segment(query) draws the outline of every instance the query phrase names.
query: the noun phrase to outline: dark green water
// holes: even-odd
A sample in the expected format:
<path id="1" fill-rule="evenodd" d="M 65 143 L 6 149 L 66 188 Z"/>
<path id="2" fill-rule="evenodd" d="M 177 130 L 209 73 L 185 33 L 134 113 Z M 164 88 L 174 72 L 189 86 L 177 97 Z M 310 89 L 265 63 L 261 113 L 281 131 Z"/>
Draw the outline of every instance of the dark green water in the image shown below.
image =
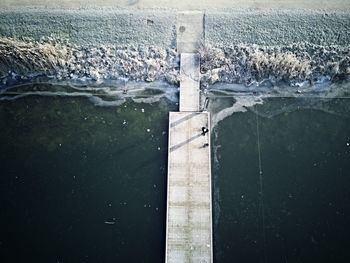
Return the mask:
<path id="1" fill-rule="evenodd" d="M 216 209 L 215 242 L 216 262 L 350 262 L 349 240 L 350 228 L 350 100 L 270 99 L 244 113 L 236 113 L 220 123 L 217 128 L 218 162 L 214 173 L 216 177 Z M 257 119 L 255 111 L 264 116 L 272 116 L 274 112 L 279 114 L 272 117 L 258 117 L 260 143 L 263 199 L 261 197 L 259 159 L 257 136 Z M 296 105 L 304 106 L 311 105 L 322 110 L 304 109 Z M 265 219 L 263 223 L 262 211 L 263 207 Z"/>
<path id="2" fill-rule="evenodd" d="M 168 111 L 175 107 L 164 102 L 155 104 L 137 104 L 129 102 L 119 107 L 95 107 L 87 99 L 29 97 L 14 101 L 0 103 L 0 165 L 1 169 L 0 186 L 1 207 L 0 214 L 0 262 L 161 262 L 164 260 L 166 175 Z"/>
<path id="3" fill-rule="evenodd" d="M 138 104 L 130 102 L 118 107 L 96 107 L 85 98 L 43 97 L 29 97 L 11 101 L 0 101 L 0 165 L 1 169 L 0 184 L 1 209 L 0 214 L 0 262 L 164 262 L 168 110 L 176 110 L 176 106 L 163 101 L 151 104 Z M 214 250 L 216 262 L 265 262 L 294 262 L 349 262 L 350 256 L 347 247 L 350 230 L 350 145 L 350 102 L 346 100 L 321 101 L 324 111 L 304 108 L 309 103 L 305 100 L 299 110 L 290 110 L 296 99 L 270 99 L 244 113 L 236 113 L 219 123 L 213 136 L 214 148 L 218 150 L 213 156 L 214 210 Z M 256 109 L 260 115 L 259 121 L 265 228 L 262 224 Z M 263 240 L 263 229 L 265 233 L 265 246 Z"/>

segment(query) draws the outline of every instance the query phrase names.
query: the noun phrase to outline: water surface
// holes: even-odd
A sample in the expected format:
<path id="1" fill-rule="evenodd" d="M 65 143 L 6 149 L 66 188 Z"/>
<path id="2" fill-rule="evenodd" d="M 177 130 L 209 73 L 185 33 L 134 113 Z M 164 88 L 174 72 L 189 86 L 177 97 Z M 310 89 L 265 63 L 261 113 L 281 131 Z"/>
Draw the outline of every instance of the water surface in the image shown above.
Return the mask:
<path id="1" fill-rule="evenodd" d="M 350 101 L 346 99 L 333 99 L 276 98 L 264 100 L 264 104 L 251 107 L 246 113 L 239 112 L 220 122 L 216 129 L 215 149 L 217 161 L 214 165 L 215 188 L 214 193 L 216 201 L 214 233 L 215 243 L 215 257 L 217 262 L 348 262 L 350 258 L 347 242 L 350 230 Z"/>
<path id="2" fill-rule="evenodd" d="M 136 103 L 129 101 L 118 107 L 96 107 L 85 98 L 53 97 L 37 97 L 33 96 L 11 101 L 0 101 L 0 146 L 0 159 L 1 175 L 0 180 L 2 207 L 0 211 L 1 224 L 0 231 L 0 262 L 162 262 L 164 258 L 166 186 L 166 174 L 168 111 L 175 108 L 175 104 L 170 104 L 165 100 L 152 104 Z"/>
<path id="3" fill-rule="evenodd" d="M 151 100 L 147 104 L 140 100 L 122 99 L 120 104 L 108 99 L 98 104 L 83 87 L 85 98 L 68 96 L 67 87 L 55 86 L 55 93 L 63 89 L 65 96 L 37 92 L 48 88 L 39 85 L 31 88 L 32 96 L 0 101 L 0 163 L 1 171 L 0 182 L 2 206 L 0 213 L 0 262 L 164 262 L 168 110 L 177 110 L 177 105 L 166 98 Z M 350 101 L 346 99 L 301 98 L 266 98 L 259 104 L 250 103 L 246 112 L 237 112 L 218 122 L 212 133 L 213 143 L 214 251 L 216 262 L 349 262 L 350 256 L 347 247 L 350 223 L 350 161 Z M 224 109 L 232 105 L 232 98 L 220 99 L 216 102 Z M 159 96 L 151 91 L 148 95 Z M 211 98 L 209 104 L 216 100 Z"/>

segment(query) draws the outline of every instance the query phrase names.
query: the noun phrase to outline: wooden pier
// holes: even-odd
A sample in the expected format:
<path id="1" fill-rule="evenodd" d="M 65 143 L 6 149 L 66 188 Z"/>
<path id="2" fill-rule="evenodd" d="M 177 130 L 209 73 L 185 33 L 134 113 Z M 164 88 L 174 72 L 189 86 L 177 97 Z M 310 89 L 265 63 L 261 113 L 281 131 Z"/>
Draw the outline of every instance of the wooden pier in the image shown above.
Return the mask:
<path id="1" fill-rule="evenodd" d="M 168 177 L 167 202 L 166 251 L 166 263 L 181 263 L 194 262 L 209 263 L 213 262 L 212 225 L 211 171 L 210 130 L 210 114 L 206 112 L 200 112 L 200 61 L 199 54 L 195 52 L 198 48 L 203 36 L 202 28 L 203 18 L 203 12 L 183 12 L 178 15 L 178 48 L 181 52 L 180 89 L 180 112 L 170 112 L 169 117 Z M 203 129 L 208 129 L 208 132 L 203 132 Z M 190 32 L 185 33 L 188 27 Z"/>

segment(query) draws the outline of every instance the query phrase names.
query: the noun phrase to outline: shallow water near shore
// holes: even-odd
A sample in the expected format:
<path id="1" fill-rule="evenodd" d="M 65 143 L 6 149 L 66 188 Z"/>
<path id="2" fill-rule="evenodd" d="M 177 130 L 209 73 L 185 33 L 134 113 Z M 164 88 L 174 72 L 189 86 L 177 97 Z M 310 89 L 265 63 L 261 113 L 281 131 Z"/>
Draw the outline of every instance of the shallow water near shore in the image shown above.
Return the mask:
<path id="1" fill-rule="evenodd" d="M 37 84 L 33 95 L 0 101 L 0 164 L 2 170 L 0 180 L 2 207 L 1 211 L 0 262 L 28 261 L 50 262 L 163 262 L 165 246 L 165 223 L 168 111 L 177 110 L 176 102 L 165 96 L 153 100 L 127 98 L 120 104 L 98 106 L 89 96 L 85 86 L 83 97 L 61 96 L 38 96 L 44 87 Z M 216 262 L 347 262 L 350 258 L 345 244 L 350 231 L 350 198 L 348 191 L 350 184 L 350 100 L 345 98 L 299 98 L 259 98 L 259 104 L 247 103 L 246 112 L 236 112 L 218 121 L 213 131 L 213 151 L 214 253 Z M 209 105 L 214 102 L 224 108 L 231 107 L 233 98 L 221 98 L 209 97 Z M 56 93 L 63 87 L 54 86 Z"/>

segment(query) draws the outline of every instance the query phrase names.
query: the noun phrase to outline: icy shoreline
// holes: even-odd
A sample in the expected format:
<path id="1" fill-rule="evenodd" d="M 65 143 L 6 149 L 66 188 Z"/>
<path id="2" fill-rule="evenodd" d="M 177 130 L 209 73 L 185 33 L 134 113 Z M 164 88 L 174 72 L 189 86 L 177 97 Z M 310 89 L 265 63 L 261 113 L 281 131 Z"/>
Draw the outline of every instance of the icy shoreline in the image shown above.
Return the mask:
<path id="1" fill-rule="evenodd" d="M 179 59 L 176 50 L 176 10 L 170 9 L 79 9 L 41 8 L 31 7 L 27 9 L 18 7 L 0 9 L 0 86 L 5 87 L 11 81 L 35 78 L 37 76 L 47 76 L 58 79 L 69 80 L 94 80 L 98 82 L 109 80 L 125 80 L 146 82 L 165 81 L 171 84 L 177 84 L 179 80 Z M 201 81 L 203 87 L 219 82 L 249 85 L 267 80 L 271 86 L 278 85 L 281 81 L 297 88 L 307 81 L 310 86 L 325 79 L 334 82 L 348 80 L 350 73 L 350 11 L 345 10 L 277 9 L 268 9 L 242 9 L 222 11 L 211 9 L 205 11 L 204 29 L 205 37 L 201 51 Z"/>
<path id="2" fill-rule="evenodd" d="M 177 85 L 180 79 L 179 68 L 179 57 L 175 49 L 152 46 L 132 46 L 103 45 L 92 47 L 85 47 L 50 38 L 37 41 L 27 39 L 22 41 L 8 38 L 0 38 L 0 87 L 17 80 L 29 80 L 38 76 L 45 76 L 61 80 L 90 80 L 101 82 L 108 80 L 139 81 L 144 82 L 165 81 L 173 85 Z M 336 82 L 349 80 L 350 72 L 350 50 L 348 46 L 323 46 L 308 44 L 297 44 L 288 46 L 272 47 L 243 44 L 224 48 L 202 47 L 201 52 L 201 83 L 203 88 L 218 82 L 243 84 L 249 86 L 257 82 L 272 86 L 278 85 L 282 82 L 298 88 L 306 82 L 310 85 L 325 80 Z"/>

